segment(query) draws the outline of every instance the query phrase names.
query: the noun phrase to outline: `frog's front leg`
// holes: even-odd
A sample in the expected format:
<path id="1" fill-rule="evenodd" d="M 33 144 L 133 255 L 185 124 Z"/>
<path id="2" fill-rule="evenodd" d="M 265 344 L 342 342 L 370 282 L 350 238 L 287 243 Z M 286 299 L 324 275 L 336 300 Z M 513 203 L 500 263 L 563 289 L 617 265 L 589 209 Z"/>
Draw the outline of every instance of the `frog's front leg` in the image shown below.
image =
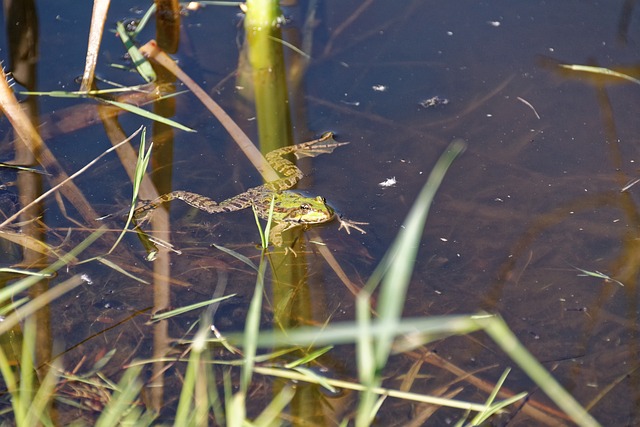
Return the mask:
<path id="1" fill-rule="evenodd" d="M 283 244 L 283 238 L 282 233 L 288 229 L 291 228 L 289 224 L 285 222 L 281 222 L 272 227 L 269 234 L 269 241 L 276 247 L 281 247 Z"/>
<path id="2" fill-rule="evenodd" d="M 276 247 L 280 247 L 284 244 L 282 233 L 286 231 L 294 228 L 300 226 L 300 224 L 291 222 L 280 222 L 271 228 L 269 235 L 269 241 Z"/>

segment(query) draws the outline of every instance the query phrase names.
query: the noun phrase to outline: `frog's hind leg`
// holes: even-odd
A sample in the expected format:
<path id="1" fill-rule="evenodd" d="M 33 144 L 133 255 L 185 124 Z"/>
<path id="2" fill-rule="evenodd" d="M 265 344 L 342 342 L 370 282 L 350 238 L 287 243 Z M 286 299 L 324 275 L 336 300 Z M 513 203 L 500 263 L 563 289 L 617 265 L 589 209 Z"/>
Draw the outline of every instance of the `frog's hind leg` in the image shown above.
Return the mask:
<path id="1" fill-rule="evenodd" d="M 146 203 L 134 211 L 134 218 L 136 222 L 141 223 L 147 220 L 150 216 L 152 212 L 163 204 L 178 199 L 192 206 L 209 213 L 215 213 L 225 211 L 227 211 L 216 202 L 209 198 L 195 193 L 178 190 L 163 195 L 150 202 Z"/>
<path id="2" fill-rule="evenodd" d="M 333 133 L 327 132 L 321 138 L 295 145 L 283 147 L 266 154 L 266 159 L 271 166 L 279 173 L 285 176 L 284 178 L 266 183 L 265 185 L 269 190 L 278 192 L 286 190 L 296 185 L 303 176 L 302 171 L 292 162 L 283 157 L 288 154 L 293 154 L 299 159 L 305 157 L 315 157 L 321 154 L 331 154 L 336 147 L 348 144 L 348 142 L 338 142 L 333 139 Z"/>

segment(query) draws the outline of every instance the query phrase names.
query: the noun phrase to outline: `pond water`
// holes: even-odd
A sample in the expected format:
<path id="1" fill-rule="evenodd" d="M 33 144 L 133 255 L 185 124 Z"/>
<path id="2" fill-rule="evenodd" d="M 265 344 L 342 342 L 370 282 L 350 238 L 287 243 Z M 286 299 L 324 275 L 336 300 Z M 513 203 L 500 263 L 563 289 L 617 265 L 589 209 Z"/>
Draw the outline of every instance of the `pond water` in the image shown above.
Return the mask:
<path id="1" fill-rule="evenodd" d="M 405 308 L 407 317 L 487 311 L 501 314 L 520 340 L 603 425 L 635 425 L 640 423 L 638 275 L 640 271 L 638 187 L 624 187 L 637 177 L 640 87 L 627 79 L 565 69 L 560 64 L 600 66 L 638 77 L 639 12 L 631 1 L 580 1 L 388 2 L 329 0 L 318 3 L 312 32 L 299 33 L 308 5 L 286 10 L 293 19 L 283 31 L 290 43 L 303 36 L 312 43 L 311 58 L 297 93 L 291 95 L 293 135 L 298 143 L 333 130 L 338 141 L 351 141 L 332 153 L 298 162 L 306 175 L 297 188 L 323 195 L 348 219 L 368 222 L 365 234 L 340 232 L 335 221 L 301 235 L 301 240 L 321 237 L 353 283 L 361 287 L 391 244 L 437 158 L 453 139 L 464 139 L 468 148 L 448 171 L 429 214 Z M 163 251 L 161 262 L 147 262 L 141 241 L 131 234 L 107 260 L 150 283 L 157 279 L 170 285 L 163 293 L 100 263 L 79 264 L 57 274 L 50 287 L 80 272 L 92 280 L 57 300 L 50 309 L 49 341 L 69 371 L 86 356 L 84 370 L 113 347 L 118 351 L 105 370 L 117 377 L 121 367 L 135 358 L 157 356 L 158 327 L 146 324 L 151 311 L 160 307 L 181 307 L 212 297 L 221 282 L 238 297 L 216 309 L 216 326 L 225 333 L 242 330 L 256 274 L 238 260 L 210 247 L 214 242 L 256 259 L 258 235 L 251 210 L 210 216 L 173 201 L 167 237 L 182 255 Z M 216 119 L 189 93 L 152 108 L 197 131 L 190 133 L 158 125 L 133 114 L 120 114 L 116 125 L 128 136 L 143 124 L 156 145 L 150 169 L 159 194 L 179 189 L 201 193 L 220 201 L 261 184 L 261 178 Z M 254 141 L 258 138 L 253 113 L 235 79 L 243 21 L 238 8 L 209 6 L 181 15 L 178 44 L 171 57 L 216 100 Z M 83 70 L 91 3 L 36 1 L 38 53 L 32 91 L 75 90 Z M 67 175 L 75 172 L 109 147 L 113 128 L 103 124 L 94 101 L 40 96 L 28 101 L 47 145 Z M 483 334 L 436 341 L 429 348 L 439 359 L 422 373 L 436 378 L 416 387 L 425 394 L 461 375 L 451 366 L 474 375 L 458 398 L 483 402 L 492 385 L 512 362 Z M 355 299 L 309 241 L 294 262 L 304 278 L 289 283 L 301 299 L 290 324 L 322 324 L 327 320 L 353 320 Z M 99 216 L 127 210 L 132 186 L 118 156 L 107 155 L 74 181 Z M 140 19 L 148 4 L 115 1 L 111 6 L 97 67 L 98 77 L 125 85 L 141 84 L 140 76 L 111 66 L 125 63 L 122 43 L 111 31 L 119 19 Z M 505 385 L 506 390 L 531 392 L 529 403 L 494 421 L 498 425 L 570 424 L 522 372 L 514 369 Z M 48 245 L 68 251 L 88 234 L 78 208 L 49 196 L 40 225 Z M 415 416 L 408 403 L 386 402 L 378 421 L 382 425 L 405 425 Z M 338 375 L 354 378 L 353 349 L 344 347 L 325 364 Z M 163 325 L 167 336 L 182 337 L 201 313 L 195 311 Z M 0 162 L 14 158 L 11 125 L 3 117 L 0 121 Z M 82 259 L 106 253 L 123 224 L 113 220 L 109 237 L 91 247 Z M 3 245 L 2 266 L 39 266 L 40 261 L 27 265 L 13 245 Z M 165 401 L 169 406 L 178 398 L 179 370 L 166 372 Z M 441 409 L 429 418 L 427 425 L 444 425 L 461 416 L 459 411 Z M 278 295 L 271 295 L 265 307 L 265 328 L 278 316 Z M 0 202 L 4 213 L 14 207 L 18 186 L 9 186 Z M 415 360 L 398 356 L 388 378 L 406 372 Z M 143 43 L 158 36 L 152 21 L 136 38 Z M 0 38 L 0 56 L 10 68 L 8 39 Z M 2 170 L 3 183 L 16 180 L 15 174 Z M 352 403 L 336 398 L 333 406 L 351 408 Z M 3 15 L 6 31 L 16 24 Z M 583 270 L 604 275 L 611 279 L 586 275 Z M 145 373 L 152 383 L 157 370 Z M 399 388 L 401 378 L 388 384 Z"/>

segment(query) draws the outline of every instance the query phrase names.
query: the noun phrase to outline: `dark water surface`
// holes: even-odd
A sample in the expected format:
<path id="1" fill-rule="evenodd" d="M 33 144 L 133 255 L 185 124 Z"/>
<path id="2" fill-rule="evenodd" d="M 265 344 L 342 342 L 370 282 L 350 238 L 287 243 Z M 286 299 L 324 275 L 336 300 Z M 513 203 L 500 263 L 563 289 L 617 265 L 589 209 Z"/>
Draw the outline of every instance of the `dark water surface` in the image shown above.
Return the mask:
<path id="1" fill-rule="evenodd" d="M 638 186 L 620 192 L 637 174 L 640 86 L 622 79 L 568 71 L 557 64 L 598 65 L 637 77 L 640 11 L 627 1 L 447 1 L 374 2 L 329 0 L 319 4 L 310 63 L 300 93 L 292 99 L 295 142 L 309 140 L 330 129 L 349 146 L 300 164 L 307 176 L 298 187 L 326 196 L 347 218 L 369 222 L 366 235 L 343 233 L 334 222 L 316 229 L 353 282 L 361 286 L 393 240 L 438 156 L 453 139 L 462 138 L 469 148 L 451 167 L 432 207 L 422 241 L 405 311 L 410 316 L 476 312 L 481 309 L 501 314 L 522 342 L 603 425 L 635 425 L 640 423 L 638 275 L 640 271 Z M 59 347 L 72 349 L 63 358 L 70 368 L 84 355 L 94 361 L 107 349 L 118 348 L 111 372 L 134 358 L 153 354 L 153 332 L 146 322 L 155 298 L 149 287 L 100 264 L 76 265 L 71 273 L 87 273 L 93 281 L 54 303 L 51 333 Z M 193 212 L 176 201 L 171 206 L 172 241 L 184 254 L 170 257 L 170 306 L 183 306 L 212 297 L 223 271 L 228 280 L 227 292 L 239 293 L 235 302 L 221 305 L 215 317 L 219 330 L 240 331 L 256 277 L 242 263 L 210 248 L 211 243 L 222 244 L 255 258 L 258 237 L 250 211 L 211 216 Z M 221 200 L 260 184 L 260 178 L 221 126 L 190 93 L 174 99 L 172 119 L 197 130 L 197 134 L 162 128 L 129 113 L 117 118 L 126 135 L 145 124 L 171 161 L 152 167 L 160 192 L 183 188 Z M 239 99 L 235 76 L 242 19 L 237 8 L 207 7 L 182 16 L 179 49 L 172 55 L 192 78 L 214 97 L 253 139 L 257 139 L 251 106 Z M 91 6 L 90 2 L 37 2 L 39 50 L 35 90 L 75 90 L 83 68 Z M 93 102 L 42 97 L 35 100 L 46 143 L 67 173 L 72 173 L 111 146 L 100 121 L 88 125 L 79 112 L 96 109 Z M 309 323 L 354 319 L 354 298 L 310 245 L 297 261 L 308 270 Z M 487 337 L 477 334 L 438 342 L 430 348 L 443 358 L 492 385 L 506 366 L 513 365 Z M 131 192 L 129 180 L 116 156 L 105 157 L 75 182 L 100 215 L 127 208 Z M 97 71 L 99 77 L 126 85 L 141 84 L 139 76 L 108 66 L 124 62 L 121 41 L 105 30 Z M 76 244 L 81 238 L 54 198 L 48 198 L 44 219 L 50 246 Z M 110 259 L 137 276 L 153 281 L 153 264 L 144 260 L 144 248 L 131 236 Z M 553 407 L 522 373 L 515 369 L 504 386 L 511 391 L 528 391 L 542 412 Z M 383 408 L 380 425 L 404 425 L 412 416 L 409 406 L 388 401 Z M 116 19 L 139 18 L 147 3 L 113 2 L 107 29 L 115 28 Z M 0 161 L 12 159 L 12 128 L 4 117 L 0 122 Z M 426 369 L 424 373 L 441 377 L 423 382 L 415 391 L 428 393 L 458 375 Z M 353 376 L 351 348 L 326 363 L 347 377 Z M 541 425 L 541 418 L 515 410 L 497 424 Z M 197 317 L 199 312 L 169 323 L 169 335 L 179 337 Z M 466 389 L 456 397 L 482 402 L 488 393 L 462 381 Z M 442 409 L 429 419 L 429 425 L 442 425 L 462 415 Z M 413 361 L 399 357 L 390 376 L 407 371 Z M 70 130 L 58 126 L 60 110 L 79 126 Z M 609 275 L 617 281 L 581 276 L 577 268 Z M 137 37 L 142 43 L 157 36 L 152 23 Z M 0 38 L 0 57 L 9 68 L 7 39 Z M 293 21 L 284 36 L 293 39 L 301 18 Z M 88 255 L 102 254 L 110 245 L 105 243 Z M 389 188 L 378 185 L 392 177 L 397 183 Z M 177 393 L 166 391 L 167 402 L 177 399 Z M 63 271 L 51 284 L 70 277 Z M 66 214 L 79 219 L 73 207 Z M 400 379 L 387 385 L 399 388 Z"/>

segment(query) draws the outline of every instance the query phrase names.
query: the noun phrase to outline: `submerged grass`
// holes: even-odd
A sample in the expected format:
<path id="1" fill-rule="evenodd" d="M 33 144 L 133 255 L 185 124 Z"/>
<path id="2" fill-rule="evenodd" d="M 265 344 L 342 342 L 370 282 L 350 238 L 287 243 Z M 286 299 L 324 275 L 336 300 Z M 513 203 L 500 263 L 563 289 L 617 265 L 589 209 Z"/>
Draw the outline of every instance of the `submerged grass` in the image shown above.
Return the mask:
<path id="1" fill-rule="evenodd" d="M 24 326 L 22 330 L 22 339 L 11 344 L 19 347 L 20 353 L 19 368 L 16 372 L 14 358 L 7 353 L 6 345 L 0 346 L 0 373 L 10 395 L 13 415 L 17 426 L 27 426 L 39 424 L 48 425 L 53 425 L 49 411 L 44 409 L 49 408 L 52 397 L 56 394 L 53 391 L 57 381 L 51 369 L 39 385 L 37 383 L 34 357 L 37 337 L 36 332 L 37 324 L 33 315 L 36 311 L 49 304 L 56 298 L 85 281 L 79 276 L 75 276 L 40 295 L 24 305 L 11 302 L 12 298 L 37 284 L 42 278 L 63 268 L 72 260 L 103 234 L 105 230 L 98 230 L 92 234 L 79 245 L 59 260 L 42 270 L 40 275 L 34 275 L 27 277 L 0 290 L 0 304 L 13 313 L 3 319 L 0 329 L 0 335 L 6 336 L 12 331 L 14 336 L 20 335 L 20 321 L 24 319 Z"/>

